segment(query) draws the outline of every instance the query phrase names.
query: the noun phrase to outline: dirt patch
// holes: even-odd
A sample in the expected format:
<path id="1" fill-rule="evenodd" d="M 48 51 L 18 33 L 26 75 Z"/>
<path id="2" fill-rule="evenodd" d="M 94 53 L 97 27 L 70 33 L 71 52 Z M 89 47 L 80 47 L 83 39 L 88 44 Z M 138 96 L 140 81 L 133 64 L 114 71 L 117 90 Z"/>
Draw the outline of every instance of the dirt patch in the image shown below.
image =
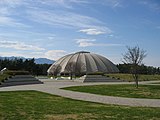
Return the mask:
<path id="1" fill-rule="evenodd" d="M 27 115 L 27 113 L 23 111 L 19 111 L 19 114 L 23 116 Z"/>
<path id="2" fill-rule="evenodd" d="M 92 104 L 90 105 L 87 106 L 89 107 L 97 108 L 102 107 L 106 107 L 106 106 L 99 104 Z"/>
<path id="3" fill-rule="evenodd" d="M 139 92 L 138 94 L 146 96 L 149 96 L 153 94 L 150 92 L 144 91 Z"/>
<path id="4" fill-rule="evenodd" d="M 67 114 L 63 115 L 46 115 L 45 119 L 46 118 L 48 120 L 60 120 L 73 119 L 78 119 L 78 115 L 76 114 Z"/>
<path id="5" fill-rule="evenodd" d="M 114 116 L 105 116 L 107 115 L 103 116 L 107 119 L 112 119 L 110 118 L 114 119 L 112 118 L 116 119 L 118 117 Z"/>
<path id="6" fill-rule="evenodd" d="M 51 97 L 47 97 L 47 99 L 55 101 L 63 100 L 65 98 L 61 97 L 54 97 L 54 99 L 51 95 Z"/>
<path id="7" fill-rule="evenodd" d="M 33 96 L 23 96 L 23 99 L 28 100 L 33 100 Z"/>
<path id="8" fill-rule="evenodd" d="M 50 120 L 65 120 L 69 119 L 74 120 L 79 120 L 88 119 L 92 119 L 97 118 L 96 115 L 92 115 L 91 113 L 83 113 L 81 114 L 65 114 L 61 115 L 63 114 L 57 115 L 47 115 L 46 114 L 45 119 Z"/>

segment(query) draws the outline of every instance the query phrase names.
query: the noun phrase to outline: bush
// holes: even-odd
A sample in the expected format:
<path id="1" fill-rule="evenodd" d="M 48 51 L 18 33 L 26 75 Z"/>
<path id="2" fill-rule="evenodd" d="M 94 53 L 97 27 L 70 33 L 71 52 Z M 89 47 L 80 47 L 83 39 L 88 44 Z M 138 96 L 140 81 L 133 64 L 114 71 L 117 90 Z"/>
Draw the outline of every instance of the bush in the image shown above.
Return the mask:
<path id="1" fill-rule="evenodd" d="M 11 76 L 18 75 L 29 75 L 29 72 L 27 71 L 11 71 L 9 70 L 3 73 L 7 74 Z"/>
<path id="2" fill-rule="evenodd" d="M 94 73 L 89 73 L 86 75 L 100 75 L 104 76 L 104 73 L 102 72 L 96 72 Z"/>
<path id="3" fill-rule="evenodd" d="M 8 70 L 6 71 L 1 75 L 0 76 L 0 83 L 3 82 L 9 78 L 10 78 L 15 75 L 29 75 L 29 72 L 27 71 L 12 71 Z"/>
<path id="4" fill-rule="evenodd" d="M 0 83 L 3 82 L 8 79 L 9 75 L 7 74 L 3 74 L 1 75 L 0 76 Z"/>
<path id="5" fill-rule="evenodd" d="M 6 81 L 4 80 L 4 79 L 0 81 L 2 82 Z"/>

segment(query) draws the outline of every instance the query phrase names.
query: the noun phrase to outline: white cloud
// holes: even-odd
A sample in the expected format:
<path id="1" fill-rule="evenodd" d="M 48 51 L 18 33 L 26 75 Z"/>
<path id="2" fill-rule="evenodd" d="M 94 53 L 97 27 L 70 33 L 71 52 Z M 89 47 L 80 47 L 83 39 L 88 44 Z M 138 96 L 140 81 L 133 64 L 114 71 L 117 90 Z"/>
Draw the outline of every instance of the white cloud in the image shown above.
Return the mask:
<path id="1" fill-rule="evenodd" d="M 52 5 L 53 4 L 59 6 L 61 6 L 67 8 L 71 8 L 75 5 L 73 4 L 94 4 L 92 3 L 96 4 L 100 4 L 114 8 L 117 7 L 121 7 L 122 5 L 122 3 L 120 3 L 124 0 L 98 0 L 100 1 L 94 0 L 47 0 L 43 1 L 45 0 L 40 0 L 42 4 Z"/>
<path id="2" fill-rule="evenodd" d="M 23 24 L 16 21 L 10 17 L 4 16 L 0 16 L 0 26 L 5 26 L 18 27 L 30 27 L 27 25 Z"/>
<path id="3" fill-rule="evenodd" d="M 83 27 L 90 26 L 88 25 L 92 22 L 96 22 L 98 21 L 89 17 L 76 14 L 67 12 L 52 11 L 48 12 L 50 11 L 41 11 L 37 10 L 39 11 L 30 11 L 28 12 L 32 19 L 33 20 L 41 23 L 45 23 L 53 25 L 67 26 L 72 27 Z M 39 19 L 34 19 L 37 18 Z"/>
<path id="4" fill-rule="evenodd" d="M 99 4 L 107 6 L 114 8 L 115 7 L 120 7 L 122 6 L 122 2 L 125 0 L 102 0 L 96 1 L 98 0 L 91 0 L 93 1 L 89 0 L 0 0 L 0 5 L 2 6 L 6 5 L 10 7 L 14 7 L 19 5 L 23 5 L 34 6 L 38 4 L 41 5 L 45 5 L 55 7 L 71 8 L 73 8 L 75 4 L 79 5 L 83 4 L 81 5 L 88 4 Z"/>
<path id="5" fill-rule="evenodd" d="M 79 47 L 84 47 L 97 46 L 109 46 L 107 47 L 112 46 L 124 46 L 120 44 L 112 44 L 100 43 L 96 43 L 96 40 L 94 39 L 76 39 L 76 43 L 77 43 Z"/>
<path id="6" fill-rule="evenodd" d="M 0 15 L 8 15 L 9 13 L 9 9 L 6 7 L 1 7 L 0 10 Z"/>
<path id="7" fill-rule="evenodd" d="M 43 52 L 39 51 L 32 51 L 34 52 L 30 52 L 26 54 L 25 53 L 21 56 L 28 58 L 45 58 L 44 51 Z"/>
<path id="8" fill-rule="evenodd" d="M 123 0 L 104 0 L 100 3 L 103 5 L 108 6 L 113 8 L 122 7 L 123 5 L 122 4 Z"/>
<path id="9" fill-rule="evenodd" d="M 50 40 L 54 40 L 55 37 L 53 36 L 49 36 L 48 39 Z"/>
<path id="10" fill-rule="evenodd" d="M 83 39 L 76 39 L 77 44 L 78 43 L 83 42 L 92 42 L 97 40 L 93 39 L 81 38 Z"/>
<path id="11" fill-rule="evenodd" d="M 0 4 L 1 6 L 5 6 L 6 5 L 10 7 L 14 7 L 18 5 L 21 5 L 23 1 L 24 0 L 0 0 Z"/>
<path id="12" fill-rule="evenodd" d="M 87 33 L 91 34 L 99 34 L 103 32 L 111 32 L 111 30 L 109 28 L 105 27 L 104 23 L 95 18 L 87 16 L 74 13 L 65 11 L 55 11 L 57 10 L 51 11 L 45 11 L 41 9 L 32 9 L 27 11 L 28 17 L 28 19 L 32 19 L 30 20 L 40 23 L 47 24 L 60 27 L 68 27 L 78 29 L 83 29 L 81 30 L 88 28 L 92 28 L 90 32 Z"/>
<path id="13" fill-rule="evenodd" d="M 20 28 L 25 27 L 31 27 L 28 25 L 24 24 L 20 22 L 21 21 L 16 18 L 18 17 L 12 17 L 15 16 L 19 11 L 17 12 L 15 8 L 19 5 L 22 5 L 22 1 L 24 0 L 0 0 L 0 26 L 4 26 L 17 27 L 22 27 Z"/>
<path id="14" fill-rule="evenodd" d="M 79 47 L 85 47 L 94 46 L 95 44 L 91 42 L 80 42 L 79 45 Z"/>
<path id="15" fill-rule="evenodd" d="M 2 6 L 6 6 L 14 8 L 15 7 L 20 5 L 24 5 L 28 7 L 35 7 L 37 5 L 41 6 L 42 4 L 42 6 L 46 5 L 47 6 L 57 7 L 70 8 L 68 9 L 72 8 L 75 4 L 85 4 L 90 2 L 87 0 L 0 0 L 0 5 Z"/>
<path id="16" fill-rule="evenodd" d="M 0 25 L 2 26 L 3 25 L 7 25 L 8 23 L 12 23 L 13 21 L 11 18 L 3 16 L 0 16 Z"/>
<path id="17" fill-rule="evenodd" d="M 56 60 L 63 56 L 67 54 L 67 52 L 63 50 L 50 50 L 45 53 L 45 57 L 53 60 Z"/>
<path id="18" fill-rule="evenodd" d="M 35 51 L 26 54 L 24 51 L 20 51 L 16 52 L 18 51 L 14 52 L 0 52 L 0 56 L 8 57 L 11 56 L 21 57 L 30 58 L 46 58 L 54 60 L 56 60 L 62 57 L 63 57 L 63 56 L 68 54 L 66 51 L 62 50 L 50 50 L 46 52 L 41 52 L 37 51 L 39 52 L 33 52 Z"/>
<path id="19" fill-rule="evenodd" d="M 104 34 L 108 34 L 112 32 L 111 30 L 107 28 L 103 29 L 87 28 L 89 29 L 82 29 L 78 31 L 81 32 L 85 33 L 89 35 L 97 35 Z"/>
<path id="20" fill-rule="evenodd" d="M 50 7 L 50 5 L 55 6 L 60 6 L 66 8 L 72 8 L 74 4 L 85 4 L 89 2 L 86 0 L 44 0 L 46 1 L 42 0 L 39 0 L 38 2 L 45 5 L 49 5 Z"/>
<path id="21" fill-rule="evenodd" d="M 97 41 L 94 39 L 76 39 L 76 43 L 80 44 L 77 46 L 82 47 L 94 46 L 95 45 L 91 42 Z"/>
<path id="22" fill-rule="evenodd" d="M 16 52 L 0 52 L 0 56 L 5 57 L 15 56 L 20 57 L 24 55 Z"/>
<path id="23" fill-rule="evenodd" d="M 31 31 L 33 30 L 28 31 L 28 30 L 17 29 L 15 30 L 10 33 L 9 33 L 5 31 L 0 31 L 0 36 L 2 37 L 3 36 L 12 38 L 17 36 L 17 33 L 19 37 L 20 35 L 24 37 L 25 39 L 26 37 L 27 36 L 31 36 L 31 38 L 41 39 L 41 41 L 45 39 L 52 40 L 54 39 L 56 35 L 53 33 L 51 32 L 50 34 L 50 31 L 41 32 Z"/>
<path id="24" fill-rule="evenodd" d="M 5 57 L 9 57 L 13 56 L 18 57 L 33 58 L 44 58 L 44 52 L 30 52 L 26 54 L 24 51 L 19 51 L 13 52 L 15 51 L 11 52 L 0 52 L 0 56 Z"/>
<path id="25" fill-rule="evenodd" d="M 39 51 L 44 50 L 46 49 L 35 46 L 23 43 L 23 42 L 12 41 L 8 41 L 2 40 L 4 41 L 0 41 L 0 47 L 3 48 L 12 48 L 18 50 L 30 50 Z"/>
<path id="26" fill-rule="evenodd" d="M 59 5 L 63 7 L 71 6 L 73 4 L 83 4 L 90 3 L 90 1 L 86 0 L 41 0 L 36 1 L 28 0 L 0 0 L 0 13 L 3 13 L 3 15 L 0 14 L 0 25 L 6 26 L 12 26 L 16 27 L 18 26 L 27 27 L 31 27 L 31 26 L 24 24 L 19 21 L 11 16 L 12 15 L 13 16 L 18 12 L 14 8 L 18 6 L 24 7 L 24 11 L 17 14 L 21 15 L 22 13 L 27 15 L 24 16 L 26 17 L 30 20 L 40 23 L 52 25 L 56 26 L 67 27 L 71 27 L 77 29 L 81 29 L 92 28 L 91 30 L 86 33 L 89 34 L 104 34 L 102 33 L 111 31 L 109 28 L 105 27 L 105 24 L 97 19 L 92 17 L 87 16 L 78 14 L 71 12 L 56 10 L 50 10 L 50 11 L 45 8 L 44 5 L 48 5 L 53 6 Z M 43 5 L 43 7 L 40 6 Z"/>
<path id="27" fill-rule="evenodd" d="M 139 1 L 139 3 L 144 5 L 151 9 L 151 10 L 155 10 L 159 12 L 160 8 L 160 6 L 159 2 L 152 1 L 146 0 L 141 0 L 143 1 Z"/>

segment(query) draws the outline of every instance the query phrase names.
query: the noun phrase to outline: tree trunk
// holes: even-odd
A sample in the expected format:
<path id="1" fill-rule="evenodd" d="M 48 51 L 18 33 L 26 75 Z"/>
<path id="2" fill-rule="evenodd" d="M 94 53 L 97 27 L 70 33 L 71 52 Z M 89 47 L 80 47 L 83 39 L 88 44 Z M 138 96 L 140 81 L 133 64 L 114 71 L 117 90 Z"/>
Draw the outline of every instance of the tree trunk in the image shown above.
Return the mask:
<path id="1" fill-rule="evenodd" d="M 136 84 L 136 88 L 138 88 L 138 79 L 135 80 Z"/>
<path id="2" fill-rule="evenodd" d="M 135 82 L 136 88 L 138 88 L 138 76 L 140 76 L 136 73 L 131 75 L 133 76 L 133 78 Z"/>
<path id="3" fill-rule="evenodd" d="M 70 80 L 72 80 L 72 73 L 70 73 Z"/>
<path id="4" fill-rule="evenodd" d="M 138 74 L 134 74 L 134 78 L 136 86 L 137 89 L 138 87 Z"/>

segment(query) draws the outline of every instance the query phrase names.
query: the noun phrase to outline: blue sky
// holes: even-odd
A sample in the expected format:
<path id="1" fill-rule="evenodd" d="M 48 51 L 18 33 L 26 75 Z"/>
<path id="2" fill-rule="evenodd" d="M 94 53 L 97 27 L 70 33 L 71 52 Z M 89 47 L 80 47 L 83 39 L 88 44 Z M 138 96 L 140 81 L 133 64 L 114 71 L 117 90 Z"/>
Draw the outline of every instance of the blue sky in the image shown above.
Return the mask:
<path id="1" fill-rule="evenodd" d="M 137 45 L 141 48 L 147 51 L 147 56 L 144 61 L 145 65 L 160 66 L 160 5 L 160 0 L 0 0 L 0 56 L 20 56 L 33 58 L 44 57 L 56 60 L 66 54 L 84 50 L 100 54 L 105 56 L 116 64 L 121 63 L 122 59 L 122 55 L 126 50 L 126 46 L 135 46 Z"/>

